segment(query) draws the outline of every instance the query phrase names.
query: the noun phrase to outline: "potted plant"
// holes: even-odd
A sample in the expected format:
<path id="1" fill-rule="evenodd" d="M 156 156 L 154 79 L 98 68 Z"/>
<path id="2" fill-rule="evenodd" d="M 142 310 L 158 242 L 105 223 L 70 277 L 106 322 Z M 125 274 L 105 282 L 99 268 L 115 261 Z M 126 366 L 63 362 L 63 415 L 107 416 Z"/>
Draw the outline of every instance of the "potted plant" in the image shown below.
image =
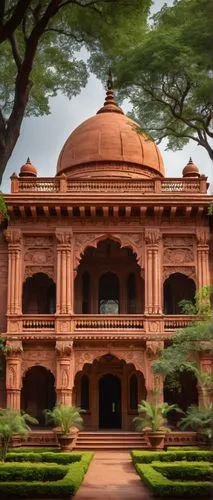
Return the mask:
<path id="1" fill-rule="evenodd" d="M 21 412 L 17 410 L 7 408 L 5 409 L 0 409 L 0 433 L 1 455 L 1 461 L 5 461 L 6 456 L 8 451 L 8 448 L 14 437 L 15 438 L 20 440 L 20 436 L 21 437 L 26 439 L 31 429 L 28 424 L 34 424 L 38 423 L 36 419 L 25 413 Z"/>
<path id="2" fill-rule="evenodd" d="M 70 451 L 74 447 L 77 437 L 78 432 L 83 426 L 83 419 L 80 414 L 84 411 L 78 407 L 61 404 L 61 405 L 56 406 L 51 410 L 46 410 L 47 417 L 54 421 L 55 425 L 57 426 L 55 430 L 59 444 L 63 452 L 64 451 Z"/>
<path id="3" fill-rule="evenodd" d="M 190 429 L 197 432 L 199 436 L 201 441 L 204 445 L 210 446 L 213 438 L 213 404 L 211 404 L 207 407 L 203 407 L 199 408 L 198 406 L 194 405 L 189 406 L 184 417 L 181 418 L 179 425 L 183 430 Z"/>
<path id="4" fill-rule="evenodd" d="M 176 404 L 160 403 L 150 403 L 144 400 L 138 405 L 138 410 L 139 416 L 135 417 L 133 421 L 137 430 L 146 432 L 146 435 L 151 445 L 152 449 L 162 448 L 164 444 L 165 434 L 170 430 L 167 426 L 167 420 L 166 415 L 173 410 L 180 411 Z"/>

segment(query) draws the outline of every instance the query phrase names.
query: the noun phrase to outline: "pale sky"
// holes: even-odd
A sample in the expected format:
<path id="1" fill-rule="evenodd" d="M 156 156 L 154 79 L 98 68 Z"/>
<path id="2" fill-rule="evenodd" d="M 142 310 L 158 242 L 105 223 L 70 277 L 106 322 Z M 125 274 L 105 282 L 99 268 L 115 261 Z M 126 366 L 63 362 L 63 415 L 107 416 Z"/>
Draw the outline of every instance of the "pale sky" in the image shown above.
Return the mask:
<path id="1" fill-rule="evenodd" d="M 56 172 L 57 159 L 65 141 L 70 134 L 78 125 L 91 116 L 94 115 L 103 104 L 105 96 L 105 90 L 100 82 L 94 75 L 91 75 L 87 85 L 78 96 L 69 100 L 65 97 L 61 95 L 51 99 L 51 114 L 43 117 L 27 118 L 26 117 L 22 125 L 20 137 L 15 148 L 4 175 L 1 190 L 4 192 L 10 192 L 10 177 L 13 172 L 19 173 L 20 168 L 25 162 L 29 155 L 32 163 L 37 167 L 39 176 L 54 176 Z M 159 147 L 163 158 L 167 177 L 181 177 L 183 168 L 186 164 L 190 156 L 198 166 L 201 173 L 207 175 L 211 184 L 213 181 L 213 165 L 207 153 L 203 148 L 198 146 L 194 141 L 190 141 L 190 143 L 180 151 L 175 152 L 169 151 L 165 151 L 165 144 L 162 143 Z M 160 0 L 154 2 L 154 10 L 159 10 L 164 2 Z M 172 0 L 166 2 L 171 5 Z M 127 111 L 124 105 L 122 110 Z"/>

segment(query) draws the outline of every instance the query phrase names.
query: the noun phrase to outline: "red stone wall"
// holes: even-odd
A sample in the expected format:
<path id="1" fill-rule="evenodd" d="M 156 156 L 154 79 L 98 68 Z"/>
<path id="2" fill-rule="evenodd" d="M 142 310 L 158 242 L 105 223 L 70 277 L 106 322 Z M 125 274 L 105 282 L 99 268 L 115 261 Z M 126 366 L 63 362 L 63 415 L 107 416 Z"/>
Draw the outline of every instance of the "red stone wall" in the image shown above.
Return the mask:
<path id="1" fill-rule="evenodd" d="M 7 301 L 7 285 L 8 267 L 7 246 L 7 244 L 2 233 L 0 233 L 0 334 L 6 332 L 6 323 Z"/>

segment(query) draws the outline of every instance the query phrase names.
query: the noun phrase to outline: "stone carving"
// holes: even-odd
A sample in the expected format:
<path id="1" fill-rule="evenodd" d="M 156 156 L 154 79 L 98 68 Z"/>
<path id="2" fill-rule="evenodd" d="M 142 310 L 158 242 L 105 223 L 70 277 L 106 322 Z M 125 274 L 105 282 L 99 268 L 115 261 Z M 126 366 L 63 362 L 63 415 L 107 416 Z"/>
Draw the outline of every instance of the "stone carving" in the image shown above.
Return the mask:
<path id="1" fill-rule="evenodd" d="M 145 233 L 144 235 L 145 241 L 147 244 L 152 245 L 158 244 L 161 237 L 160 231 L 159 228 L 155 227 L 149 227 L 145 228 Z"/>
<path id="2" fill-rule="evenodd" d="M 176 265 L 186 263 L 190 263 L 194 261 L 194 255 L 192 249 L 182 248 L 166 248 L 164 252 L 164 263 L 172 265 Z"/>
<path id="3" fill-rule="evenodd" d="M 193 266 L 174 266 L 176 267 L 171 266 L 169 267 L 164 267 L 163 274 L 163 279 L 165 280 L 171 275 L 175 273 L 179 273 L 183 274 L 187 276 L 195 281 L 196 280 L 196 276 L 195 267 Z"/>
<path id="4" fill-rule="evenodd" d="M 85 364 L 92 364 L 97 358 L 97 360 L 103 356 L 110 353 L 119 359 L 123 360 L 127 363 L 131 363 L 135 365 L 136 370 L 142 371 L 145 364 L 145 355 L 143 350 L 131 350 L 128 348 L 121 350 L 112 346 L 108 348 L 98 349 L 90 349 L 90 351 L 77 351 L 76 349 L 75 356 L 75 374 L 80 371 L 82 371 Z"/>
<path id="5" fill-rule="evenodd" d="M 25 268 L 24 277 L 25 281 L 26 279 L 31 277 L 35 274 L 39 273 L 43 273 L 47 275 L 50 278 L 54 280 L 55 275 L 54 268 L 53 266 L 45 266 L 39 265 L 41 266 L 33 265 L 35 266 L 30 265 L 32 266 L 26 266 Z"/>
<path id="6" fill-rule="evenodd" d="M 29 249 L 31 250 L 26 250 L 24 258 L 24 262 L 29 263 L 32 265 L 36 264 L 37 265 L 43 265 L 47 264 L 50 265 L 53 261 L 53 250 L 49 249 Z"/>
<path id="7" fill-rule="evenodd" d="M 58 356 L 63 357 L 70 357 L 73 351 L 73 342 L 71 341 L 68 342 L 64 341 L 56 341 L 56 344 L 55 349 Z"/>
<path id="8" fill-rule="evenodd" d="M 21 242 L 21 238 L 22 236 L 21 231 L 20 229 L 8 228 L 8 229 L 4 231 L 4 233 L 6 240 L 9 244 L 20 244 Z"/>
<path id="9" fill-rule="evenodd" d="M 147 341 L 146 344 L 146 351 L 149 357 L 153 357 L 154 358 L 160 354 L 161 350 L 163 350 L 164 346 L 164 342 L 162 341 Z"/>
<path id="10" fill-rule="evenodd" d="M 164 236 L 163 241 L 164 247 L 173 247 L 171 248 L 178 247 L 185 247 L 189 248 L 189 247 L 193 246 L 194 237 L 192 236 L 174 236 L 170 235 L 172 236 Z"/>
<path id="11" fill-rule="evenodd" d="M 46 368 L 48 370 L 55 376 L 56 369 L 56 365 L 55 354 L 54 350 L 46 349 L 46 351 L 43 345 L 38 345 L 38 344 L 34 346 L 33 350 L 28 350 L 28 349 L 23 352 L 22 359 L 23 360 L 22 367 L 22 375 L 24 376 L 28 370 L 34 366 L 42 366 Z"/>
<path id="12" fill-rule="evenodd" d="M 6 345 L 6 347 L 7 357 L 12 356 L 19 354 L 20 354 L 23 352 L 23 348 L 22 343 L 20 340 L 7 340 Z"/>
<path id="13" fill-rule="evenodd" d="M 148 330 L 153 333 L 157 333 L 161 331 L 161 325 L 159 321 L 149 321 L 148 324 Z"/>
<path id="14" fill-rule="evenodd" d="M 71 245 L 72 243 L 73 236 L 71 231 L 61 230 L 57 229 L 55 233 L 56 239 L 59 244 L 67 245 Z"/>
<path id="15" fill-rule="evenodd" d="M 27 237 L 28 236 L 24 237 L 24 244 L 25 248 L 29 248 L 33 249 L 34 248 L 38 248 L 40 249 L 45 247 L 48 248 L 48 247 L 51 248 L 52 244 L 52 237 L 48 236 L 31 236 Z"/>
<path id="16" fill-rule="evenodd" d="M 56 325 L 57 331 L 64 333 L 66 333 L 70 332 L 71 328 L 71 322 L 69 320 L 65 320 L 61 319 L 58 318 L 57 323 L 57 327 Z"/>
<path id="17" fill-rule="evenodd" d="M 8 368 L 8 379 L 7 388 L 15 388 L 16 386 L 16 372 L 14 366 L 10 365 Z"/>
<path id="18" fill-rule="evenodd" d="M 209 234 L 209 230 L 206 226 L 206 228 L 197 228 L 196 233 L 197 241 L 199 245 L 206 245 L 208 244 L 210 235 Z"/>

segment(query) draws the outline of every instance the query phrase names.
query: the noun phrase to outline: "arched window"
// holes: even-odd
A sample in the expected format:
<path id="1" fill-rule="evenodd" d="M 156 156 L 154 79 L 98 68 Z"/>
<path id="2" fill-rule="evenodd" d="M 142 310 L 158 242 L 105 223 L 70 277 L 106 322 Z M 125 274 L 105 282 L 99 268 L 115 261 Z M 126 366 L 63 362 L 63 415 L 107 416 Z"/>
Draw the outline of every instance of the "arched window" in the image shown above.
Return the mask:
<path id="1" fill-rule="evenodd" d="M 195 284 L 193 280 L 185 275 L 181 273 L 174 273 L 167 278 L 164 283 L 164 314 L 181 314 L 182 312 L 180 302 L 185 299 L 189 300 L 193 302 L 196 290 Z"/>
<path id="2" fill-rule="evenodd" d="M 81 408 L 87 411 L 88 409 L 89 411 L 89 377 L 86 375 L 82 375 L 81 380 Z"/>
<path id="3" fill-rule="evenodd" d="M 138 380 L 136 374 L 133 374 L 130 378 L 130 383 L 129 387 L 130 393 L 129 395 L 130 399 L 130 409 L 133 410 L 137 409 L 138 407 Z"/>
<path id="4" fill-rule="evenodd" d="M 119 281 L 117 276 L 113 273 L 108 272 L 102 275 L 99 282 L 99 314 L 119 314 Z"/>
<path id="5" fill-rule="evenodd" d="M 130 314 L 135 314 L 136 312 L 136 282 L 134 273 L 130 273 L 127 279 L 127 312 Z"/>
<path id="6" fill-rule="evenodd" d="M 31 277 L 27 278 L 23 285 L 22 306 L 23 314 L 54 314 L 56 309 L 56 286 L 52 279 L 48 277 L 45 273 L 36 273 Z"/>
<path id="7" fill-rule="evenodd" d="M 90 313 L 90 276 L 88 272 L 86 271 L 85 271 L 82 276 L 82 312 L 83 314 L 87 314 Z"/>

